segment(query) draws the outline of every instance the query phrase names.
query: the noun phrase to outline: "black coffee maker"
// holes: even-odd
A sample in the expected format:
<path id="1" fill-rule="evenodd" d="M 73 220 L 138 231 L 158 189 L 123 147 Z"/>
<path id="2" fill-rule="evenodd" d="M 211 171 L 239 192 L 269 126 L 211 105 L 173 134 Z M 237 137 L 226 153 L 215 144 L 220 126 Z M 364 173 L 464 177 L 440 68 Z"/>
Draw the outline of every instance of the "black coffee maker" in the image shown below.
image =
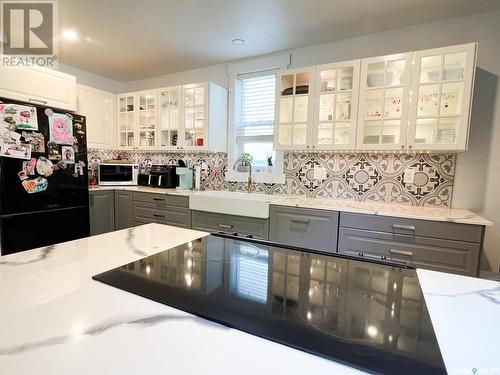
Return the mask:
<path id="1" fill-rule="evenodd" d="M 155 187 L 168 188 L 174 188 L 178 186 L 179 181 L 179 177 L 176 173 L 176 169 L 177 165 L 152 165 L 149 174 L 139 174 L 138 179 L 138 183 L 139 185 Z"/>

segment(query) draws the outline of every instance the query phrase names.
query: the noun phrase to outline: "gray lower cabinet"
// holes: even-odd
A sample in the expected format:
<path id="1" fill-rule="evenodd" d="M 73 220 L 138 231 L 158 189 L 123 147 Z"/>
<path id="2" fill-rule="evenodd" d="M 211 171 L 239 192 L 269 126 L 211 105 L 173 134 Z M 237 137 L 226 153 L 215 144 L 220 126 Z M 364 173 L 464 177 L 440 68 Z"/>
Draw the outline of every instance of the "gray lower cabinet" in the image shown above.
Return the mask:
<path id="1" fill-rule="evenodd" d="M 192 210 L 192 229 L 209 232 L 222 232 L 231 234 L 236 233 L 241 236 L 246 236 L 250 235 L 258 239 L 269 239 L 269 220 L 267 219 L 239 216 Z"/>
<path id="2" fill-rule="evenodd" d="M 89 194 L 90 230 L 90 235 L 96 235 L 113 231 L 115 230 L 114 197 L 114 190 L 104 190 L 102 191 L 90 191 Z"/>
<path id="3" fill-rule="evenodd" d="M 133 197 L 133 220 L 134 225 L 139 225 L 149 223 L 157 223 L 170 225 L 185 228 L 191 228 L 191 211 L 189 208 L 189 198 L 186 196 L 181 196 L 162 194 L 138 192 L 134 192 Z"/>
<path id="4" fill-rule="evenodd" d="M 338 251 L 345 254 L 375 259 L 383 259 L 408 263 L 416 267 L 471 276 L 478 276 L 479 258 L 483 240 L 484 230 L 483 226 L 420 220 L 347 213 L 340 213 L 340 221 Z"/>
<path id="5" fill-rule="evenodd" d="M 125 229 L 134 226 L 133 219 L 133 196 L 131 191 L 119 190 L 115 190 L 115 226 L 116 230 Z"/>
<path id="6" fill-rule="evenodd" d="M 334 211 L 312 209 L 292 207 L 278 206 L 271 205 L 270 210 L 270 240 L 282 244 L 329 252 L 336 252 L 337 244 L 337 237 L 339 213 Z"/>

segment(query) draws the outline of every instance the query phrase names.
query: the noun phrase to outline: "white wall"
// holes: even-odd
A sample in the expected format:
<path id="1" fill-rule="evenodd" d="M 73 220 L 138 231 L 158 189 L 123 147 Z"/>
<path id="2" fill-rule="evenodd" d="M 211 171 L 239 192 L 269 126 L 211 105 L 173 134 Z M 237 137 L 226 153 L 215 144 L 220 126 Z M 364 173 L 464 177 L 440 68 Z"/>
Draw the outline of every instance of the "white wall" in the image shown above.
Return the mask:
<path id="1" fill-rule="evenodd" d="M 133 81 L 124 82 L 124 91 L 133 91 L 158 88 L 178 85 L 211 81 L 223 87 L 227 87 L 228 78 L 226 72 L 226 64 L 220 64 L 207 67 L 179 72 L 151 78 Z"/>
<path id="2" fill-rule="evenodd" d="M 80 69 L 66 65 L 62 64 L 58 64 L 57 70 L 64 73 L 76 76 L 78 84 L 81 84 L 105 91 L 113 93 L 118 93 L 123 92 L 123 83 Z"/>
<path id="3" fill-rule="evenodd" d="M 498 81 L 500 74 L 500 12 L 490 12 L 458 18 L 360 37 L 342 41 L 300 48 L 290 51 L 292 56 L 292 67 L 298 67 L 413 50 L 417 50 L 471 42 L 479 42 L 474 101 L 471 120 L 471 129 L 469 151 L 458 155 L 453 200 L 453 207 L 470 209 L 486 217 L 495 224 L 486 231 L 486 252 L 487 260 L 493 269 L 498 271 L 500 266 L 500 191 L 500 166 L 500 85 Z M 123 85 L 124 91 L 130 91 L 179 84 L 211 80 L 223 86 L 227 86 L 226 66 L 222 64 L 143 80 L 127 82 Z M 482 267 L 487 268 L 486 259 L 483 259 Z"/>

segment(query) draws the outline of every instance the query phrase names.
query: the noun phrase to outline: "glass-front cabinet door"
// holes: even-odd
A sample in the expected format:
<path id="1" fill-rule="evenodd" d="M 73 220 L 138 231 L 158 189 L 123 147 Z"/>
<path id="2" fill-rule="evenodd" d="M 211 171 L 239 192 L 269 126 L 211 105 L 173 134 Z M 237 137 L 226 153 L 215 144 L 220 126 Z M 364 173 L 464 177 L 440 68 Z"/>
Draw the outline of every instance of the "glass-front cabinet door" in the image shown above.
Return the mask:
<path id="1" fill-rule="evenodd" d="M 334 149 L 351 150 L 355 148 L 355 142 L 359 79 L 360 60 L 355 60 L 346 62 L 316 66 L 315 103 L 316 107 L 315 116 L 315 124 L 312 135 L 313 139 L 312 145 L 319 149 L 330 150 Z"/>
<path id="2" fill-rule="evenodd" d="M 135 119 L 136 109 L 136 97 L 135 93 L 127 93 L 125 94 L 118 95 L 118 143 L 121 148 L 131 148 L 135 147 L 136 133 Z"/>
<path id="3" fill-rule="evenodd" d="M 374 150 L 392 150 L 405 148 L 408 122 L 408 112 L 411 70 L 412 53 L 407 53 L 363 59 L 361 63 L 360 85 L 358 119 L 357 140 L 357 149 Z"/>
<path id="4" fill-rule="evenodd" d="M 208 89 L 207 83 L 188 85 L 182 87 L 183 94 L 182 97 L 183 101 L 182 105 L 183 111 L 183 129 L 181 133 L 181 140 L 180 147 L 188 149 L 205 149 L 207 140 L 208 112 L 208 101 L 206 97 Z"/>
<path id="5" fill-rule="evenodd" d="M 158 90 L 159 112 L 158 116 L 159 126 L 159 145 L 161 148 L 174 149 L 178 146 L 178 141 L 180 126 L 179 121 L 180 117 L 181 93 L 181 86 L 176 86 L 174 87 L 163 88 Z"/>
<path id="6" fill-rule="evenodd" d="M 475 66 L 476 44 L 471 44 L 462 45 L 415 52 L 412 81 L 412 100 L 410 117 L 409 142 L 414 149 L 421 150 L 465 150 L 467 146 L 470 108 L 472 93 L 472 85 Z"/>
<path id="7" fill-rule="evenodd" d="M 298 150 L 309 149 L 311 147 L 311 126 L 313 122 L 313 118 L 314 76 L 314 67 L 298 70 L 292 70 L 279 73 L 277 78 L 276 113 L 275 149 L 282 150 Z"/>
<path id="8" fill-rule="evenodd" d="M 157 125 L 157 114 L 156 110 L 157 92 L 156 90 L 152 90 L 148 91 L 142 91 L 137 93 L 138 107 L 138 127 L 139 143 L 138 145 L 141 149 L 146 148 L 152 148 L 156 147 Z"/>

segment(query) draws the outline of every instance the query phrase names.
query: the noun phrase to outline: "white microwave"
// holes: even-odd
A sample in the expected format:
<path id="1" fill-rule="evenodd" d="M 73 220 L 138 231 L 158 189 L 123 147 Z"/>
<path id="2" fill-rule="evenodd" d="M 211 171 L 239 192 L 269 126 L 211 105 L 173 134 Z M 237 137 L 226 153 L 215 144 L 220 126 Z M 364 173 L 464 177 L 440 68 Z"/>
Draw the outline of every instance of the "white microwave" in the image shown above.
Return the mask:
<path id="1" fill-rule="evenodd" d="M 123 163 L 98 163 L 98 185 L 138 185 L 138 173 L 139 169 L 137 164 Z"/>

